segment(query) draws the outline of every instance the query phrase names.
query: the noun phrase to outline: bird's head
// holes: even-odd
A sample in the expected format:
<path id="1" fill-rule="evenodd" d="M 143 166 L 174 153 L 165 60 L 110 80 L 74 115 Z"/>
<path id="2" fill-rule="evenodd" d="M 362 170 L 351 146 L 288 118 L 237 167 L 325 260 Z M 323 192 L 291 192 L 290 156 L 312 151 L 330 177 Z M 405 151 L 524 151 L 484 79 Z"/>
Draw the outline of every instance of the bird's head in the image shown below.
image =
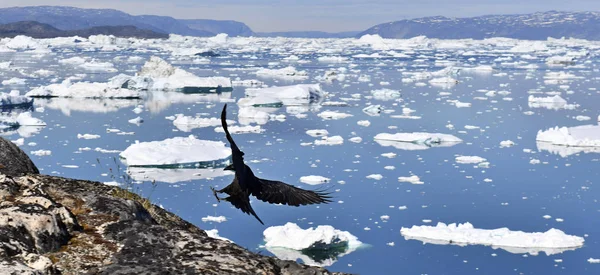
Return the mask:
<path id="1" fill-rule="evenodd" d="M 235 171 L 234 165 L 232 164 L 229 165 L 224 168 L 225 171 Z"/>

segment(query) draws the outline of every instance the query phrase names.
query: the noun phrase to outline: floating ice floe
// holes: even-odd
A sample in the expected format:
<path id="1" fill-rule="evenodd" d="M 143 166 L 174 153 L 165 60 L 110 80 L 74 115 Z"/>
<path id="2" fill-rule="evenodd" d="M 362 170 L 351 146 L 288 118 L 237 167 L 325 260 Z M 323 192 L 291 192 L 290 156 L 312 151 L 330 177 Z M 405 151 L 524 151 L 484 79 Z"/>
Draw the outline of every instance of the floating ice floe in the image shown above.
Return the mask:
<path id="1" fill-rule="evenodd" d="M 481 163 L 486 161 L 486 159 L 478 156 L 459 156 L 455 158 L 455 160 L 456 162 L 462 164 L 476 164 Z"/>
<path id="2" fill-rule="evenodd" d="M 413 176 L 405 177 L 398 177 L 398 181 L 401 182 L 407 182 L 413 184 L 423 184 L 423 183 L 417 175 L 411 175 Z"/>
<path id="3" fill-rule="evenodd" d="M 374 99 L 385 101 L 392 100 L 402 97 L 400 92 L 396 90 L 386 89 L 379 89 L 377 90 L 372 90 L 371 93 Z"/>
<path id="4" fill-rule="evenodd" d="M 27 97 L 19 94 L 21 93 L 17 90 L 13 90 L 9 93 L 0 93 L 0 109 L 5 110 L 15 108 L 30 108 L 33 104 L 33 99 Z"/>
<path id="5" fill-rule="evenodd" d="M 300 84 L 288 86 L 273 87 L 258 89 L 250 88 L 246 89 L 245 94 L 248 97 L 257 97 L 262 98 L 262 101 L 271 100 L 272 103 L 276 102 L 280 102 L 284 105 L 304 105 L 321 101 L 324 96 L 324 93 L 319 84 Z"/>
<path id="6" fill-rule="evenodd" d="M 566 109 L 575 109 L 580 105 L 572 104 L 568 104 L 566 100 L 561 97 L 562 96 L 557 95 L 550 97 L 536 97 L 532 95 L 529 95 L 528 100 L 528 106 L 531 108 L 545 108 L 553 110 Z"/>
<path id="7" fill-rule="evenodd" d="M 220 167 L 230 163 L 231 150 L 226 147 L 224 143 L 219 141 L 199 140 L 195 136 L 191 135 L 187 137 L 178 137 L 162 140 L 164 141 L 141 142 L 130 145 L 127 149 L 120 153 L 120 156 L 128 166 L 167 168 L 193 168 Z"/>
<path id="8" fill-rule="evenodd" d="M 107 83 L 89 82 L 80 82 L 72 83 L 71 79 L 67 78 L 61 83 L 52 84 L 45 86 L 41 86 L 33 89 L 25 95 L 29 97 L 43 97 L 47 98 L 54 97 L 85 98 L 111 98 L 134 99 L 141 98 L 142 94 L 138 91 L 132 90 L 125 88 L 117 88 L 113 87 Z"/>
<path id="9" fill-rule="evenodd" d="M 193 129 L 197 128 L 212 127 L 221 125 L 221 119 L 212 117 L 210 118 L 206 118 L 186 116 L 182 114 L 176 114 L 173 123 L 178 129 L 185 132 L 189 132 Z M 227 120 L 228 125 L 231 125 L 235 123 L 235 121 Z"/>
<path id="10" fill-rule="evenodd" d="M 152 56 L 139 71 L 136 76 L 130 76 L 122 74 L 113 77 L 109 82 L 112 87 L 117 87 L 135 90 L 156 90 L 169 91 L 173 90 L 185 93 L 227 92 L 232 90 L 232 84 L 230 79 L 226 77 L 199 77 L 194 74 L 179 68 L 176 68 L 159 57 Z"/>
<path id="11" fill-rule="evenodd" d="M 220 223 L 228 221 L 226 220 L 228 219 L 224 216 L 207 216 L 200 219 L 204 222 L 213 222 Z"/>
<path id="12" fill-rule="evenodd" d="M 10 85 L 25 85 L 27 81 L 24 79 L 14 77 L 7 80 L 4 80 L 0 83 L 3 85 L 9 86 Z"/>
<path id="13" fill-rule="evenodd" d="M 368 115 L 373 116 L 379 116 L 383 109 L 381 106 L 382 105 L 371 105 L 361 110 Z"/>
<path id="14" fill-rule="evenodd" d="M 318 116 L 324 119 L 328 119 L 335 120 L 341 119 L 353 116 L 353 115 L 345 113 L 343 113 L 335 111 L 324 111 L 320 113 L 319 112 Z"/>
<path id="15" fill-rule="evenodd" d="M 330 137 L 324 136 L 320 138 L 322 139 L 315 140 L 314 144 L 317 145 L 339 145 L 343 144 L 344 139 L 340 136 L 334 136 Z"/>
<path id="16" fill-rule="evenodd" d="M 508 147 L 512 147 L 515 143 L 513 141 L 509 140 L 505 140 L 500 142 L 500 147 L 503 148 Z"/>
<path id="17" fill-rule="evenodd" d="M 571 65 L 575 63 L 575 57 L 573 56 L 553 56 L 546 58 L 546 64 L 553 65 Z"/>
<path id="18" fill-rule="evenodd" d="M 132 177 L 133 180 L 138 181 L 154 181 L 168 183 L 175 183 L 203 179 L 210 179 L 234 174 L 233 172 L 224 170 L 222 167 L 198 169 L 192 169 L 188 168 L 184 169 L 165 169 L 159 168 L 137 167 L 128 167 L 127 170 L 128 175 Z"/>
<path id="19" fill-rule="evenodd" d="M 328 225 L 322 225 L 315 228 L 302 229 L 294 223 L 288 223 L 283 226 L 273 226 L 268 228 L 263 232 L 266 249 L 280 259 L 294 261 L 300 258 L 306 265 L 319 266 L 331 266 L 338 258 L 351 253 L 364 245 L 359 241 L 357 237 L 346 231 L 342 231 Z"/>
<path id="20" fill-rule="evenodd" d="M 413 133 L 398 133 L 394 134 L 384 133 L 377 134 L 374 138 L 376 142 L 383 146 L 391 146 L 403 150 L 419 150 L 428 149 L 432 147 L 450 147 L 462 142 L 460 138 L 448 134 L 415 132 Z"/>
<path id="21" fill-rule="evenodd" d="M 293 66 L 289 66 L 284 68 L 278 69 L 270 69 L 264 68 L 256 71 L 256 75 L 262 77 L 280 78 L 287 80 L 303 80 L 308 79 L 308 73 L 305 71 L 297 71 Z"/>
<path id="22" fill-rule="evenodd" d="M 401 228 L 401 234 L 408 240 L 413 239 L 428 243 L 445 245 L 449 244 L 461 246 L 472 245 L 481 245 L 492 246 L 493 249 L 500 248 L 512 253 L 528 253 L 532 255 L 536 255 L 540 252 L 544 252 L 548 255 L 558 254 L 569 250 L 574 250 L 584 245 L 584 238 L 565 234 L 563 231 L 553 228 L 545 232 L 537 232 L 531 233 L 520 231 L 512 231 L 507 228 L 491 229 L 478 229 L 468 222 L 463 224 L 450 224 L 438 223 L 437 226 L 414 226 L 410 228 Z"/>
<path id="23" fill-rule="evenodd" d="M 583 152 L 584 153 L 600 153 L 600 125 L 580 125 L 582 126 L 568 127 L 557 127 L 551 128 L 545 131 L 539 130 L 536 137 L 538 151 L 545 150 L 559 155 L 563 157 Z"/>
<path id="24" fill-rule="evenodd" d="M 311 175 L 309 176 L 302 176 L 300 179 L 301 182 L 311 185 L 317 185 L 327 183 L 331 180 L 330 179 L 322 176 Z"/>
<path id="25" fill-rule="evenodd" d="M 228 129 L 229 132 L 234 134 L 255 133 L 261 133 L 265 131 L 260 125 L 253 126 L 247 125 L 249 126 L 229 126 Z M 215 132 L 222 133 L 224 133 L 224 129 L 221 127 L 217 127 L 216 129 L 215 127 Z"/>
<path id="26" fill-rule="evenodd" d="M 238 100 L 237 105 L 241 107 L 258 107 L 277 108 L 281 107 L 284 105 L 282 101 L 280 99 L 267 96 L 256 96 L 254 97 L 250 97 L 242 98 Z"/>

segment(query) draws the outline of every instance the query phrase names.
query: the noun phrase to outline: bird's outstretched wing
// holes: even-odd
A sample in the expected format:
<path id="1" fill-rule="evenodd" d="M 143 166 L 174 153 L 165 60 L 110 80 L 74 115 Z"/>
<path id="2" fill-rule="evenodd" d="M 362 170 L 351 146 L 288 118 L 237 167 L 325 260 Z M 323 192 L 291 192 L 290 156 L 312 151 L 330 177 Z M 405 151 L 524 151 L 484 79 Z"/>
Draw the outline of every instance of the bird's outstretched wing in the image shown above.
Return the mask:
<path id="1" fill-rule="evenodd" d="M 232 152 L 232 159 L 235 172 L 237 177 L 241 179 L 239 183 L 242 190 L 247 191 L 249 187 L 247 183 L 247 179 L 246 178 L 248 174 L 246 171 L 247 167 L 244 163 L 244 159 L 243 158 L 244 154 L 238 147 L 230 134 L 228 130 L 226 119 L 226 112 L 227 104 L 225 104 L 222 111 L 221 116 L 221 123 L 223 128 L 226 135 L 227 140 L 229 141 Z"/>
<path id="2" fill-rule="evenodd" d="M 252 190 L 252 195 L 253 195 L 260 200 L 274 204 L 286 204 L 292 206 L 296 206 L 314 204 L 327 203 L 331 202 L 331 196 L 326 192 L 307 190 L 296 187 L 282 182 L 262 179 L 258 179 L 259 184 L 257 188 L 253 188 L 256 190 Z"/>
<path id="3" fill-rule="evenodd" d="M 237 196 L 239 197 L 229 197 L 228 200 L 232 205 L 239 209 L 243 212 L 250 215 L 250 214 L 254 216 L 260 223 L 264 225 L 262 221 L 257 215 L 251 206 L 249 201 L 249 197 L 243 197 Z"/>

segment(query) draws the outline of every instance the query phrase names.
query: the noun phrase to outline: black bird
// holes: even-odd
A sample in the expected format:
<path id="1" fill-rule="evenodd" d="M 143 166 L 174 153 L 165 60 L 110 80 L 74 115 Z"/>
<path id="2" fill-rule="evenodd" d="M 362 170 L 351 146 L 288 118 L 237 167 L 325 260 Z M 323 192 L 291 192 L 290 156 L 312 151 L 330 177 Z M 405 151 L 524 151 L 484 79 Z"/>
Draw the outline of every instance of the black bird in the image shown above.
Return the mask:
<path id="1" fill-rule="evenodd" d="M 281 204 L 293 206 L 326 203 L 332 202 L 328 192 L 306 190 L 278 181 L 268 180 L 259 178 L 255 176 L 250 167 L 245 164 L 243 158 L 244 154 L 236 145 L 228 130 L 226 120 L 226 112 L 227 104 L 225 104 L 221 114 L 221 120 L 224 131 L 231 147 L 233 164 L 229 165 L 225 170 L 235 170 L 235 177 L 231 184 L 220 190 L 216 190 L 211 187 L 213 193 L 219 202 L 223 200 L 230 202 L 231 204 L 245 213 L 251 214 L 262 224 L 264 224 L 251 207 L 249 197 L 251 194 L 258 199 L 273 204 Z M 217 193 L 227 193 L 229 196 L 225 198 L 218 197 Z"/>

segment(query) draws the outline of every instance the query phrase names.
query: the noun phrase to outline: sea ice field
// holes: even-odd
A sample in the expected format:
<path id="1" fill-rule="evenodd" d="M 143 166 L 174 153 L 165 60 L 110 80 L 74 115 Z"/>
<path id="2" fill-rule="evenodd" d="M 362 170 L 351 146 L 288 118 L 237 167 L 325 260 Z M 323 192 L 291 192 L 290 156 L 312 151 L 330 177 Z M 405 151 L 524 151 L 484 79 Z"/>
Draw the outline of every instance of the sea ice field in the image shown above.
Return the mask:
<path id="1" fill-rule="evenodd" d="M 21 36 L 0 39 L 0 129 L 2 136 L 19 145 L 44 174 L 98 181 L 128 188 L 207 231 L 210 236 L 232 242 L 255 252 L 324 267 L 330 270 L 361 274 L 600 274 L 600 89 L 600 42 L 571 39 L 529 41 L 501 38 L 478 40 L 444 40 L 421 37 L 396 41 L 369 34 L 358 39 L 240 38 L 222 35 L 206 38 L 172 35 L 167 40 L 143 40 L 102 36 L 35 39 Z M 224 202 L 218 203 L 209 187 L 221 188 L 232 182 L 234 173 L 222 170 L 230 161 L 231 151 L 219 122 L 220 111 L 227 102 L 230 130 L 251 169 L 261 178 L 280 180 L 302 188 L 332 192 L 333 203 L 299 207 L 273 205 L 252 199 L 252 206 L 266 226 Z M 219 54 L 209 57 L 198 54 L 210 51 Z"/>

